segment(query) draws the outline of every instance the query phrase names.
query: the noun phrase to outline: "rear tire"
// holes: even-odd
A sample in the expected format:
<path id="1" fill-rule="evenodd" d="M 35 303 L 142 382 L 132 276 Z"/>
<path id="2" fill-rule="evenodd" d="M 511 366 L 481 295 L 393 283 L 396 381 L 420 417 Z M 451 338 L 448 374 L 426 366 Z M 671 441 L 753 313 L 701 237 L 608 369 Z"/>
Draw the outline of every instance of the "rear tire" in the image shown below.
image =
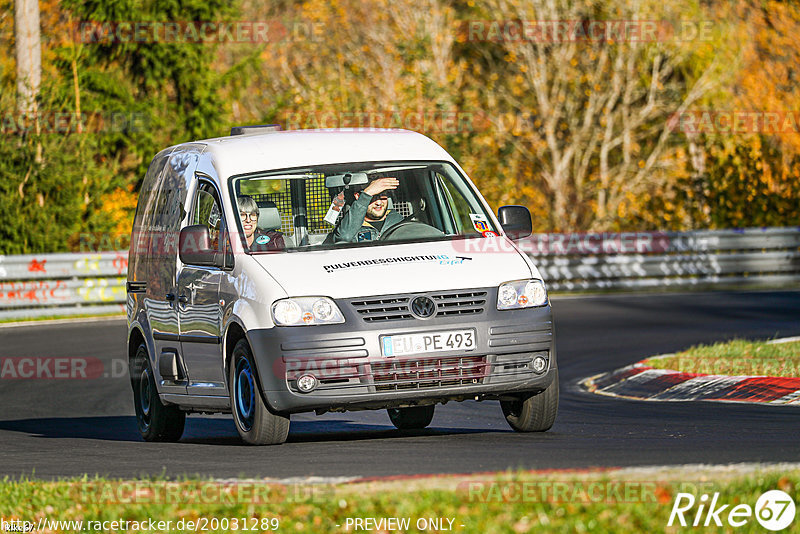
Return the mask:
<path id="1" fill-rule="evenodd" d="M 138 348 L 130 368 L 137 424 L 142 437 L 148 442 L 175 442 L 180 439 L 184 431 L 186 414 L 175 405 L 164 405 L 159 398 L 154 376 L 148 356 L 146 345 L 142 343 Z"/>
<path id="2" fill-rule="evenodd" d="M 559 387 L 558 372 L 556 368 L 553 382 L 546 389 L 532 396 L 522 397 L 516 401 L 501 401 L 501 407 L 508 423 L 516 432 L 541 432 L 549 430 L 554 423 L 557 414 L 559 401 Z"/>
<path id="3" fill-rule="evenodd" d="M 391 408 L 387 410 L 390 420 L 397 429 L 404 430 L 422 429 L 428 426 L 431 422 L 434 415 L 435 405 L 430 405 L 401 408 Z"/>
<path id="4" fill-rule="evenodd" d="M 245 443 L 252 445 L 271 445 L 284 443 L 288 436 L 290 422 L 289 417 L 273 413 L 264 402 L 256 377 L 256 370 L 251 350 L 246 339 L 240 339 L 234 347 L 229 368 L 229 390 L 231 394 L 231 406 L 235 423 L 240 436 Z"/>

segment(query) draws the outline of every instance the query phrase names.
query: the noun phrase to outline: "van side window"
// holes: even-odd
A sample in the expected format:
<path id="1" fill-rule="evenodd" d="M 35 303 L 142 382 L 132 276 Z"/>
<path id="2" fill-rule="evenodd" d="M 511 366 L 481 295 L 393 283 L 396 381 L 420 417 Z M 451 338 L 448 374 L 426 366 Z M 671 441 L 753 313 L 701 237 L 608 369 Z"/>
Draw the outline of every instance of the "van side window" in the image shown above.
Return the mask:
<path id="1" fill-rule="evenodd" d="M 206 182 L 201 182 L 199 186 L 192 210 L 192 214 L 190 224 L 195 225 L 205 225 L 209 230 L 209 234 L 213 248 L 221 251 L 223 246 L 228 240 L 227 231 L 222 214 L 220 202 L 215 188 L 210 184 Z"/>
<path id="2" fill-rule="evenodd" d="M 152 205 L 157 199 L 159 184 L 159 178 L 168 158 L 169 153 L 161 153 L 154 158 L 147 170 L 139 195 L 141 200 L 137 205 L 133 226 L 135 231 L 145 231 L 150 229 L 143 226 L 148 223 L 152 217 Z"/>
<path id="3" fill-rule="evenodd" d="M 213 194 L 205 190 L 199 190 L 195 206 L 192 224 L 202 224 L 207 226 L 211 230 L 219 230 L 220 214 L 219 206 Z"/>

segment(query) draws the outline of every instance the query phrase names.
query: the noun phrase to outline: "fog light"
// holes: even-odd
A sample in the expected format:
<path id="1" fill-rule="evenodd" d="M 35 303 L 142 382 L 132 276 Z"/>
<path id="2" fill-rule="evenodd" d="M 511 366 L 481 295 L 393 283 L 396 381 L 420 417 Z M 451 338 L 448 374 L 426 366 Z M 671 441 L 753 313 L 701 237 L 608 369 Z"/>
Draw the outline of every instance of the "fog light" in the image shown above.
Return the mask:
<path id="1" fill-rule="evenodd" d="M 534 372 L 538 374 L 544 372 L 547 366 L 547 360 L 540 356 L 538 356 L 533 359 L 532 365 Z"/>
<path id="2" fill-rule="evenodd" d="M 306 374 L 297 379 L 297 386 L 300 391 L 304 393 L 310 392 L 316 388 L 317 384 L 317 379 L 312 375 Z"/>

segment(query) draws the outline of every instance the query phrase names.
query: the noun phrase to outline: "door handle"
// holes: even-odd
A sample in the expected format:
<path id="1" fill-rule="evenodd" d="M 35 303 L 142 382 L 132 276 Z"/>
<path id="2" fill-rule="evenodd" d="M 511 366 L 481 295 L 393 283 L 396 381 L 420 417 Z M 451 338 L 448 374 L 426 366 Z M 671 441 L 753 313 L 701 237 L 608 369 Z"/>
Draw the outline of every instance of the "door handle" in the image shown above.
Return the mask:
<path id="1" fill-rule="evenodd" d="M 176 297 L 174 293 L 167 293 L 165 297 L 165 300 L 169 302 L 173 302 L 174 301 Z"/>
<path id="2" fill-rule="evenodd" d="M 181 304 L 188 304 L 189 300 L 188 296 L 182 295 L 178 297 L 178 302 Z"/>

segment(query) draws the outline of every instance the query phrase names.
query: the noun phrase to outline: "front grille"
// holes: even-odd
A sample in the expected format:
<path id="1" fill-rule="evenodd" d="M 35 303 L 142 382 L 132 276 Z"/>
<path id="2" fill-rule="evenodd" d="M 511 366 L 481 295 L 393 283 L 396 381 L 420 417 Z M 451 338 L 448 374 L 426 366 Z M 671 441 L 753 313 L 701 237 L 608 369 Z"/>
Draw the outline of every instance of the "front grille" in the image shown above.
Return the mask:
<path id="1" fill-rule="evenodd" d="M 379 322 L 414 319 L 409 307 L 411 300 L 418 295 L 400 295 L 394 296 L 379 297 L 351 302 L 352 306 L 365 322 Z M 470 315 L 483 313 L 486 302 L 487 291 L 456 291 L 428 295 L 433 299 L 437 306 L 436 317 Z"/>
<path id="2" fill-rule="evenodd" d="M 353 306 L 366 322 L 389 321 L 395 320 L 410 319 L 412 316 L 408 307 L 409 297 L 385 297 L 387 298 L 374 299 L 352 302 Z"/>
<path id="3" fill-rule="evenodd" d="M 446 293 L 431 295 L 437 306 L 437 316 L 468 315 L 482 313 L 486 302 L 486 291 L 483 292 L 470 292 Z"/>
<path id="4" fill-rule="evenodd" d="M 371 363 L 372 376 L 376 391 L 386 391 L 416 389 L 481 384 L 487 373 L 488 368 L 485 356 L 466 356 L 462 357 L 443 357 L 384 361 Z"/>

